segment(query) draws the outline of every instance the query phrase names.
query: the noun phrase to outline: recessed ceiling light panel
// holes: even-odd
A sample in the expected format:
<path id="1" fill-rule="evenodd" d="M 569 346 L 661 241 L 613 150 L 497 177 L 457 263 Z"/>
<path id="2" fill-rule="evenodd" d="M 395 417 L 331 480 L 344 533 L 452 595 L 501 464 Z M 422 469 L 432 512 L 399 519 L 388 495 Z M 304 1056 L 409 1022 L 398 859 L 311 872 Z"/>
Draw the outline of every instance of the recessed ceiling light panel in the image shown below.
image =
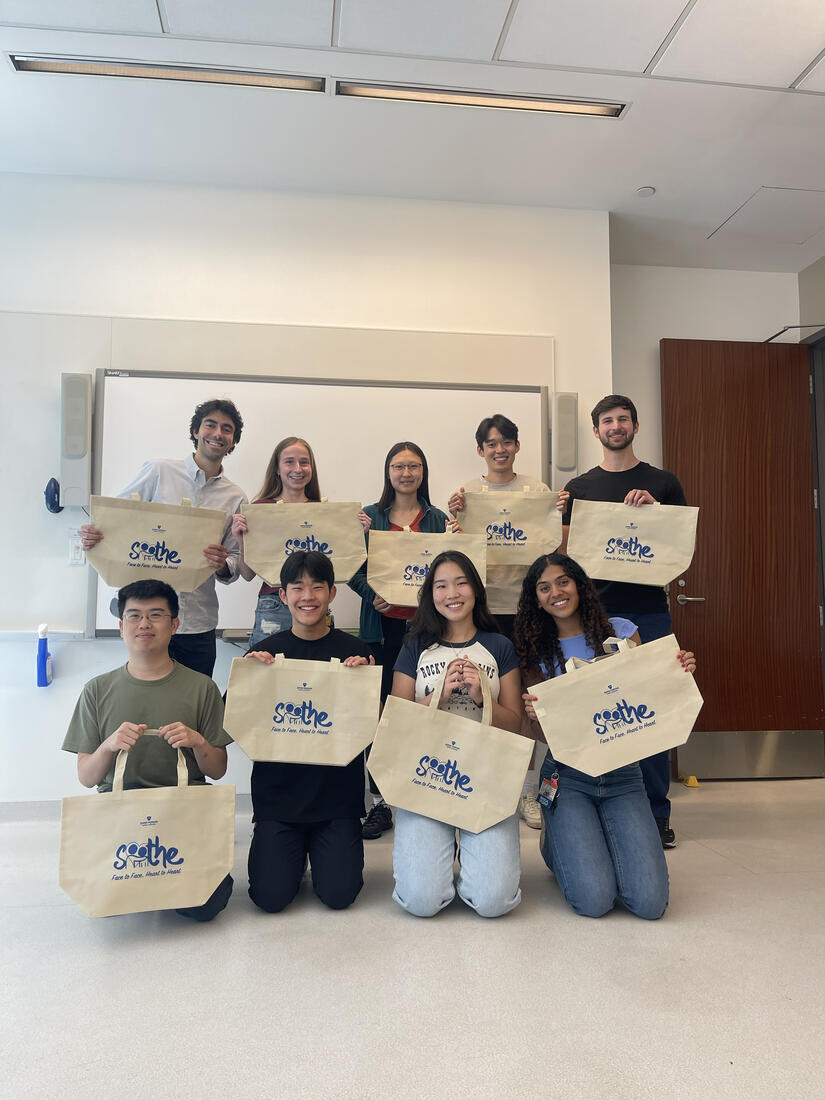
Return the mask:
<path id="1" fill-rule="evenodd" d="M 10 54 L 10 60 L 17 71 L 167 80 L 189 82 L 222 84 L 321 92 L 325 91 L 325 79 L 320 77 L 286 74 L 250 70 L 218 69 L 205 67 L 170 65 L 141 62 L 87 58 L 72 58 Z"/>
<path id="2" fill-rule="evenodd" d="M 619 118 L 627 107 L 627 103 L 580 100 L 554 96 L 528 96 L 455 89 L 342 81 L 335 81 L 335 95 L 388 100 L 397 100 L 546 113 L 584 115 Z"/>

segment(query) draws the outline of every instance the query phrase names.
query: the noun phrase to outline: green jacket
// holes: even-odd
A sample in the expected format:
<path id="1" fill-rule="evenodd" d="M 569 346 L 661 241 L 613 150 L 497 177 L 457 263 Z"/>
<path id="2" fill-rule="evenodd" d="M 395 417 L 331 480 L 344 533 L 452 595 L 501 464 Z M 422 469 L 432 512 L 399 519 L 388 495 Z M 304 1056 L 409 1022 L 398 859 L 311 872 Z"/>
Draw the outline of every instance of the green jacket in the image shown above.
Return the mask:
<path id="1" fill-rule="evenodd" d="M 364 641 L 370 643 L 381 643 L 383 639 L 382 615 L 372 606 L 376 594 L 367 582 L 367 565 L 366 560 L 349 582 L 349 586 L 361 597 L 362 601 L 359 630 L 359 637 Z M 419 502 L 424 511 L 419 527 L 420 531 L 426 533 L 441 533 L 445 531 L 448 520 L 446 513 L 431 505 L 419 496 Z M 371 520 L 371 530 L 390 530 L 389 507 L 381 513 L 376 504 L 365 506 L 364 510 Z M 365 534 L 367 548 L 369 541 L 369 530 Z"/>

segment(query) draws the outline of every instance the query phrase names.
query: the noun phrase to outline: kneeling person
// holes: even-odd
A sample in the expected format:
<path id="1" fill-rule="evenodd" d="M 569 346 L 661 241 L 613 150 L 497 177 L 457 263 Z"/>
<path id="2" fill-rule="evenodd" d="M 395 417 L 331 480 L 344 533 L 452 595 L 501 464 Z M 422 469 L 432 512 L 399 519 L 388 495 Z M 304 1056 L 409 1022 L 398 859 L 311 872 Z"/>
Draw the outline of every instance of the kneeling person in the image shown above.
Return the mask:
<path id="1" fill-rule="evenodd" d="M 344 909 L 354 901 L 363 885 L 363 845 L 361 819 L 364 811 L 364 757 L 360 754 L 346 767 L 306 764 L 258 762 L 253 765 L 251 787 L 255 828 L 249 854 L 249 894 L 254 903 L 267 912 L 280 912 L 295 898 L 309 858 L 314 889 L 319 898 L 332 909 Z M 349 667 L 374 663 L 368 645 L 327 624 L 327 612 L 336 592 L 332 565 L 324 553 L 299 551 L 287 558 L 280 574 L 280 597 L 291 613 L 292 627 L 262 640 L 246 655 L 270 664 L 278 652 L 291 659 L 323 661 L 338 658 Z"/>
<path id="2" fill-rule="evenodd" d="M 210 678 L 171 659 L 168 644 L 178 625 L 178 596 L 170 586 L 160 581 L 142 580 L 123 587 L 118 594 L 119 629 L 130 657 L 125 665 L 90 680 L 83 689 L 62 746 L 64 750 L 76 753 L 78 778 L 85 787 L 97 786 L 99 792 L 111 792 L 116 758 L 120 750 L 128 753 L 123 786 L 128 789 L 177 785 L 177 751 L 181 749 L 186 759 L 190 785 L 220 778 L 226 773 L 228 736 L 223 729 L 223 705 L 217 686 Z M 227 905 L 234 881 L 228 875 L 204 905 L 176 911 L 199 921 L 210 920 Z M 142 737 L 146 729 L 157 729 L 166 745 L 157 737 Z"/>

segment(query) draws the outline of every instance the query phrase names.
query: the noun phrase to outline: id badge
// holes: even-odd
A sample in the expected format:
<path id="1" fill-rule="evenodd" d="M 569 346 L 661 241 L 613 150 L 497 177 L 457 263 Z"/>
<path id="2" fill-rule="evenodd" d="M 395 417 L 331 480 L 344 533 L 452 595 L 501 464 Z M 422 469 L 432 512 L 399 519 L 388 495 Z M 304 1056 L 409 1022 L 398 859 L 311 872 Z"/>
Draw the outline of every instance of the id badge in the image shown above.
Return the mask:
<path id="1" fill-rule="evenodd" d="M 550 778 L 544 778 L 541 783 L 540 789 L 536 800 L 542 805 L 551 808 L 558 793 L 558 772 L 555 770 Z"/>

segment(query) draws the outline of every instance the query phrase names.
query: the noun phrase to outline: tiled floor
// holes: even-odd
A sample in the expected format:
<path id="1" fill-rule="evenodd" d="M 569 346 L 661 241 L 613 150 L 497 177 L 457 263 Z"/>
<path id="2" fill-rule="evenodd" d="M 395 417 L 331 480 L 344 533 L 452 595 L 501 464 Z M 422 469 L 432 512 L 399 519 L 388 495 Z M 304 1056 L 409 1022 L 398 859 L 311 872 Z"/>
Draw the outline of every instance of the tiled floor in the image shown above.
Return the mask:
<path id="1" fill-rule="evenodd" d="M 728 1098 L 794 1100 L 825 1095 L 825 780 L 705 783 L 697 790 L 675 787 L 673 820 L 680 846 L 669 855 L 672 903 L 662 922 L 646 923 L 617 910 L 599 921 L 580 918 L 567 909 L 537 853 L 537 834 L 522 826 L 524 903 L 506 918 L 486 922 L 457 902 L 433 921 L 412 919 L 390 900 L 392 833 L 367 845 L 366 887 L 350 911 L 329 912 L 314 898 L 306 880 L 296 903 L 278 917 L 258 913 L 247 898 L 244 868 L 250 815 L 239 814 L 235 893 L 227 910 L 211 925 L 194 925 L 168 912 L 90 921 L 57 887 L 57 820 L 4 820 L 0 826 L 2 1017 L 0 1076 L 5 1097 L 210 1100 L 214 1098 L 483 1098 L 536 1097 L 677 1100 Z"/>

